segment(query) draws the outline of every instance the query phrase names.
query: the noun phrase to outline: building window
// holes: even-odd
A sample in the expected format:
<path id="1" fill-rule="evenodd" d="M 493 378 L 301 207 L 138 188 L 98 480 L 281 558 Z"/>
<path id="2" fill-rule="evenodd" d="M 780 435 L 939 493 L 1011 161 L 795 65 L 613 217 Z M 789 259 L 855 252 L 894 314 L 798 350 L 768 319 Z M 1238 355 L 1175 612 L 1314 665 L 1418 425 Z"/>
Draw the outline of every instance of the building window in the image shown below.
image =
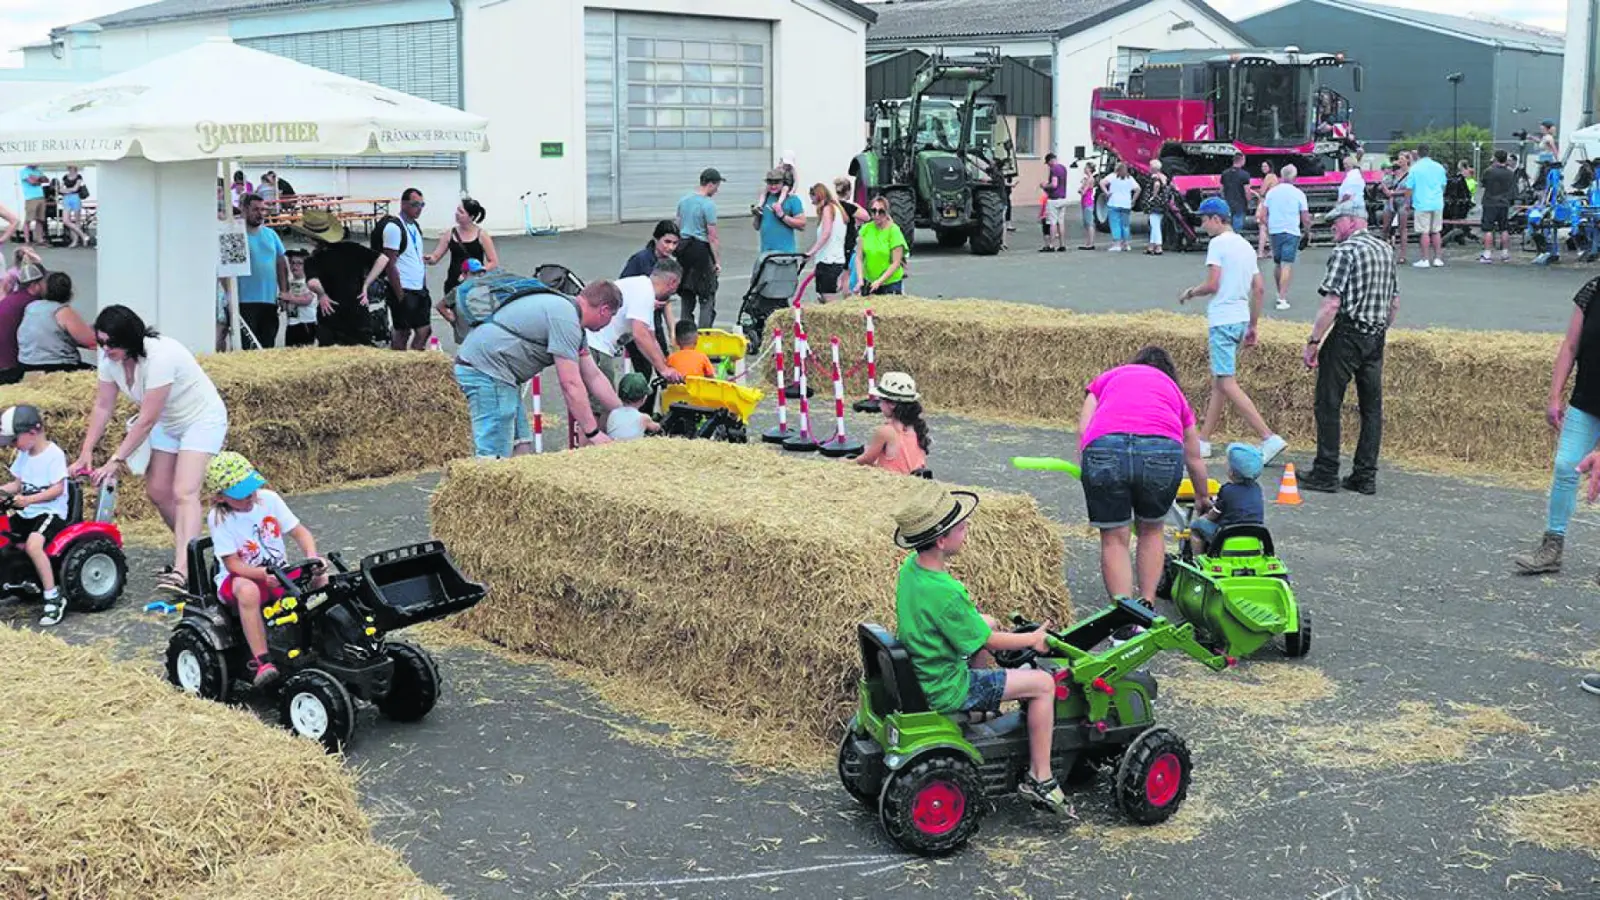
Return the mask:
<path id="1" fill-rule="evenodd" d="M 1017 61 L 1040 72 L 1047 74 L 1053 74 L 1054 66 L 1054 57 L 1046 55 L 1044 56 L 1022 57 L 1014 57 Z"/>
<path id="2" fill-rule="evenodd" d="M 1144 65 L 1147 61 L 1150 50 L 1142 48 L 1119 47 L 1117 53 L 1112 81 L 1113 86 L 1126 86 L 1130 75 L 1134 69 Z"/>
<path id="3" fill-rule="evenodd" d="M 1023 157 L 1035 157 L 1039 155 L 1036 143 L 1036 137 L 1038 129 L 1038 118 L 1029 116 L 1017 116 L 1016 121 L 1015 133 L 1014 138 L 1016 155 Z"/>

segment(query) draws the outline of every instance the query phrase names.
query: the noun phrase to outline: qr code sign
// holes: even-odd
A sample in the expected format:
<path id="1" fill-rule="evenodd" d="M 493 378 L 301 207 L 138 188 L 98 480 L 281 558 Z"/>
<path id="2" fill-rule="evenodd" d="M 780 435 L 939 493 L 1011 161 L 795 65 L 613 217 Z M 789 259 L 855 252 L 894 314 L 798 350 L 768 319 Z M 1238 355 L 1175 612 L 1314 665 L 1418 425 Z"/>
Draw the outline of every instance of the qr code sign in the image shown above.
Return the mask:
<path id="1" fill-rule="evenodd" d="M 238 233 L 224 233 L 219 236 L 219 263 L 223 266 L 236 266 L 248 264 L 248 257 L 246 235 Z"/>

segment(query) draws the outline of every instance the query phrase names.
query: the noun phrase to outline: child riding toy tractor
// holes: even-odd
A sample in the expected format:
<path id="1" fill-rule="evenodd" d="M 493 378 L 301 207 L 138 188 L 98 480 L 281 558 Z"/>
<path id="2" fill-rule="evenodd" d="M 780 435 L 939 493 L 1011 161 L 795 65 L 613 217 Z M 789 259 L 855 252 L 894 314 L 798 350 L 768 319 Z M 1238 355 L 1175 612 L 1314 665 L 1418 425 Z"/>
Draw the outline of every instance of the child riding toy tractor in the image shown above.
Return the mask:
<path id="1" fill-rule="evenodd" d="M 79 482 L 70 478 L 66 480 L 67 511 L 62 529 L 45 545 L 45 553 L 54 565 L 56 583 L 67 609 L 76 612 L 99 612 L 110 608 L 122 594 L 126 582 L 127 564 L 119 528 L 110 520 L 110 503 L 103 503 L 103 517 L 85 522 L 83 490 Z M 0 569 L 0 595 L 36 598 L 44 595 L 38 572 L 12 528 L 11 516 L 15 511 L 11 494 L 0 493 Z"/>
<path id="2" fill-rule="evenodd" d="M 357 719 L 353 695 L 377 706 L 388 718 L 406 722 L 421 720 L 431 711 L 440 694 L 441 678 L 431 655 L 414 644 L 386 639 L 388 633 L 470 608 L 485 596 L 485 587 L 465 579 L 437 540 L 370 554 L 352 571 L 336 553 L 327 556 L 334 569 L 324 588 L 310 588 L 320 571 L 310 563 L 270 569 L 285 595 L 261 611 L 267 622 L 268 657 L 285 675 L 279 687 L 277 704 L 283 724 L 299 735 L 319 741 L 330 753 L 342 749 L 352 737 Z M 216 586 L 217 563 L 208 537 L 189 544 L 188 585 L 166 654 L 168 679 L 186 692 L 226 703 L 240 690 L 248 690 L 247 666 L 250 656 L 236 610 L 220 600 Z"/>
<path id="3" fill-rule="evenodd" d="M 903 849 L 925 855 L 942 855 L 959 849 L 974 835 L 992 799 L 1015 794 L 1030 761 L 1025 713 L 1012 712 L 987 721 L 968 713 L 947 715 L 929 710 L 906 649 L 881 626 L 863 623 L 858 630 L 863 666 L 857 713 L 848 726 L 839 747 L 838 773 L 847 793 L 878 813 L 887 835 Z M 1210 654 L 1193 638 L 1191 626 L 1173 624 L 1125 598 L 1065 631 L 1048 633 L 1049 655 L 1026 650 L 996 652 L 996 662 L 1007 669 L 1032 666 L 1050 673 L 1057 683 L 1051 765 L 1079 783 L 1095 778 L 1099 766 L 1113 766 L 1117 805 L 1137 824 L 1157 824 L 1177 812 L 1188 791 L 1192 765 L 1186 742 L 1172 729 L 1155 725 L 1156 679 L 1140 667 L 1162 650 L 1177 649 L 1217 671 L 1233 663 L 1232 658 Z M 1145 630 L 1098 653 L 1093 649 L 1130 625 Z M 1017 632 L 1036 632 L 1041 626 L 1014 618 Z"/>

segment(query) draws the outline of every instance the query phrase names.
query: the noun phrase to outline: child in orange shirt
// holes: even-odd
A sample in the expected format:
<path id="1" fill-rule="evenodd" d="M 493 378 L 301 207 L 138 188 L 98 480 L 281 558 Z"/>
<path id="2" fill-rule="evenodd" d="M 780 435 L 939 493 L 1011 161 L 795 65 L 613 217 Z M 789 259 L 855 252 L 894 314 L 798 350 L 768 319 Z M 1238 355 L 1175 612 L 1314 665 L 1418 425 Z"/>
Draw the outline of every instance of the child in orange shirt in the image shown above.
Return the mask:
<path id="1" fill-rule="evenodd" d="M 676 323 L 674 337 L 679 349 L 667 357 L 667 366 L 686 377 L 697 377 L 716 378 L 715 370 L 708 356 L 697 349 L 698 331 L 695 322 L 685 319 Z"/>

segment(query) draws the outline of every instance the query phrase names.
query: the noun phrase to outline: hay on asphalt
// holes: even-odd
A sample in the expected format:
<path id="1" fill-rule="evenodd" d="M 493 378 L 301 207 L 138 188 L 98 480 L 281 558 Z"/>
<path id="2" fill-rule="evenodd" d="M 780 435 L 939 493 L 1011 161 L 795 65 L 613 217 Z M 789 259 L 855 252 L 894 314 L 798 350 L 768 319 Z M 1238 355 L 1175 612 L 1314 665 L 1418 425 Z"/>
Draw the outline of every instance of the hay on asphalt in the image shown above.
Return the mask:
<path id="1" fill-rule="evenodd" d="M 123 897 L 226 896 L 240 877 L 275 897 L 397 898 L 438 896 L 419 888 L 417 878 L 392 852 L 373 843 L 350 776 L 316 745 L 263 724 L 248 712 L 182 695 L 152 675 L 50 636 L 0 627 L 0 654 L 10 673 L 5 703 L 0 705 L 0 734 L 5 735 L 0 772 L 0 897 Z M 295 866 L 272 865 L 273 854 L 292 854 Z M 247 873 L 272 873 L 271 884 Z"/>
<path id="2" fill-rule="evenodd" d="M 1549 850 L 1579 850 L 1600 860 L 1600 781 L 1570 789 L 1508 798 L 1496 805 L 1494 815 L 1500 827 L 1519 843 L 1530 843 Z"/>
<path id="3" fill-rule="evenodd" d="M 434 530 L 469 574 L 490 584 L 489 599 L 456 620 L 461 626 L 503 645 L 634 678 L 694 703 L 741 728 L 765 731 L 776 741 L 825 741 L 853 708 L 860 669 L 856 626 L 866 620 L 893 626 L 895 572 L 905 554 L 892 543 L 892 511 L 924 482 L 846 463 L 788 458 L 769 448 L 684 440 L 651 440 L 493 463 L 465 461 L 452 464 L 431 508 Z M 1055 529 L 1031 497 L 984 491 L 966 546 L 954 565 L 980 609 L 1003 619 L 1013 610 L 1069 623 L 1072 609 L 1063 580 L 1063 547 Z"/>

